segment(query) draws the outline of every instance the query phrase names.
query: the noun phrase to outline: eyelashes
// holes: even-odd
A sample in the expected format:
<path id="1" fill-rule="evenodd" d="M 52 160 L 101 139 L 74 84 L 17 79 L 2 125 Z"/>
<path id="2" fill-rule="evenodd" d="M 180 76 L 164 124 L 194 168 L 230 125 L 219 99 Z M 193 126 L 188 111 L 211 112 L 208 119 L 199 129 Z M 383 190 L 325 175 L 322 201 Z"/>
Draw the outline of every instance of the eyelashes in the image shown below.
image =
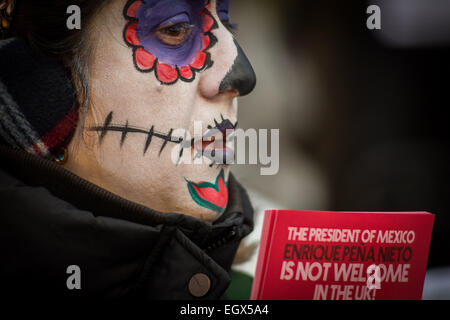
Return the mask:
<path id="1" fill-rule="evenodd" d="M 196 25 L 191 24 L 188 17 L 184 14 L 182 14 L 167 20 L 159 25 L 153 35 L 162 43 L 171 46 L 175 47 L 183 45 L 192 33 L 192 32 Z M 234 35 L 236 35 L 238 28 L 238 24 L 231 23 L 227 12 L 219 12 L 218 14 L 220 19 L 222 23 L 228 31 Z M 185 20 L 182 22 L 177 22 L 177 20 Z"/>
<path id="2" fill-rule="evenodd" d="M 178 46 L 183 44 L 192 32 L 192 31 L 195 26 L 186 22 L 181 23 L 171 24 L 166 26 L 160 27 L 156 30 L 155 35 L 162 43 L 172 46 Z"/>
<path id="3" fill-rule="evenodd" d="M 159 25 L 154 32 L 154 36 L 162 43 L 167 45 L 176 47 L 182 45 L 188 38 L 191 34 L 195 26 L 191 22 L 191 20 L 188 13 L 184 12 L 170 18 L 159 24 Z"/>

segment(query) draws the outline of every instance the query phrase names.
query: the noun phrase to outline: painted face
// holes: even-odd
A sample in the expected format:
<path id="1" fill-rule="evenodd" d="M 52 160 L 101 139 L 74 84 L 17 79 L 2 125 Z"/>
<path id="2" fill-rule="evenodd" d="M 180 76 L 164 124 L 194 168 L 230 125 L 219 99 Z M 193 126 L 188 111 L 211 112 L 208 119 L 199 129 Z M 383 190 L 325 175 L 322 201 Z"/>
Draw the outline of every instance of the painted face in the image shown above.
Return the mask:
<path id="1" fill-rule="evenodd" d="M 230 31 L 231 26 L 228 15 L 228 0 L 215 1 L 203 0 L 116 0 L 109 3 L 96 19 L 92 27 L 92 41 L 95 45 L 91 61 L 91 102 L 86 121 L 85 143 L 72 143 L 72 147 L 79 156 L 68 162 L 68 168 L 83 177 L 123 197 L 159 211 L 182 213 L 208 220 L 215 220 L 224 211 L 228 203 L 228 186 L 229 164 L 216 164 L 211 156 L 219 154 L 224 159 L 233 152 L 225 147 L 226 130 L 235 128 L 237 121 L 237 96 L 249 93 L 255 85 L 255 75 L 250 64 Z M 202 159 L 201 164 L 173 162 L 173 155 L 175 148 L 177 154 Z M 205 139 L 198 144 L 192 138 L 196 136 L 194 124 L 201 127 L 201 136 Z M 181 129 L 188 133 L 190 138 L 175 134 Z"/>
<path id="2" fill-rule="evenodd" d="M 217 41 L 216 37 L 211 33 L 212 29 L 217 29 L 218 25 L 210 12 L 211 4 L 207 5 L 204 0 L 195 0 L 188 3 L 184 0 L 166 1 L 150 1 L 130 0 L 124 10 L 124 16 L 129 22 L 125 28 L 124 37 L 127 44 L 133 48 L 133 58 L 136 68 L 142 72 L 154 72 L 158 80 L 163 84 L 171 84 L 180 79 L 187 82 L 193 81 L 197 72 L 208 68 L 212 65 L 211 56 L 208 51 Z"/>

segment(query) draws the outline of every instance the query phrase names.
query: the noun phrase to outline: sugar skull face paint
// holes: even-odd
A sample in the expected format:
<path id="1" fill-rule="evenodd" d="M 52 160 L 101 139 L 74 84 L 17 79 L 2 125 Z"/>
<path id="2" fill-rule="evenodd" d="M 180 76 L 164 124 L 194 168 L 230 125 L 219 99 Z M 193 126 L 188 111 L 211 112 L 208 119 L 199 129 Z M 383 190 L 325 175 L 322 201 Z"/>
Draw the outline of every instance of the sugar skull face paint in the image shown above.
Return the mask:
<path id="1" fill-rule="evenodd" d="M 124 30 L 124 38 L 126 43 L 133 48 L 133 58 L 135 66 L 140 72 L 150 72 L 154 71 L 157 78 L 162 84 L 173 84 L 179 79 L 188 82 L 194 81 L 196 73 L 212 66 L 211 54 L 207 51 L 216 44 L 217 38 L 210 32 L 219 26 L 210 12 L 211 4 L 209 0 L 174 0 L 170 1 L 150 0 L 145 1 L 139 0 L 129 0 L 124 9 L 124 16 L 128 21 Z"/>
<path id="2" fill-rule="evenodd" d="M 69 153 L 75 156 L 69 158 L 66 168 L 86 179 L 124 198 L 162 212 L 180 213 L 211 221 L 215 220 L 228 205 L 228 186 L 230 166 L 225 160 L 219 163 L 218 159 L 227 159 L 232 152 L 224 147 L 224 130 L 235 128 L 237 121 L 237 96 L 249 93 L 255 84 L 255 74 L 242 49 L 238 47 L 232 33 L 227 0 L 109 0 L 90 27 L 92 34 L 93 49 L 90 61 L 90 103 L 82 135 L 75 134 L 69 148 Z M 178 162 L 172 160 L 172 154 L 194 158 L 201 157 L 201 164 Z M 214 143 L 203 143 L 198 146 L 189 142 L 194 136 L 208 137 L 214 132 Z M 177 128 L 189 132 L 190 138 L 185 138 L 177 133 Z M 202 132 L 196 133 L 194 124 L 201 122 Z"/>

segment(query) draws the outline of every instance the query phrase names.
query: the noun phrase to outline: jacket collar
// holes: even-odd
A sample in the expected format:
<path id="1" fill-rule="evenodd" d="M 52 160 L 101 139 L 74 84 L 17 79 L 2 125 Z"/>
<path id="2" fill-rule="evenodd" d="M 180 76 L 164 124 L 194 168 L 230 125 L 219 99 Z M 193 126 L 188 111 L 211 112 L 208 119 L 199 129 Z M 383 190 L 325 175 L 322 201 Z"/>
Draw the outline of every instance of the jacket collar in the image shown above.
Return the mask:
<path id="1" fill-rule="evenodd" d="M 174 226 L 181 230 L 186 236 L 203 249 L 210 249 L 227 240 L 241 239 L 253 230 L 253 209 L 247 194 L 231 173 L 228 184 L 229 190 L 229 204 L 224 214 L 214 222 L 208 222 L 186 215 L 174 213 L 162 213 L 122 198 L 74 174 L 53 162 L 23 151 L 0 145 L 0 167 L 31 187 L 37 187 L 44 186 L 56 197 L 76 205 L 78 209 L 88 211 L 97 216 L 103 216 L 123 220 L 153 227 L 161 225 L 168 226 Z"/>
<path id="2" fill-rule="evenodd" d="M 25 152 L 0 145 L 0 249 L 6 262 L 0 272 L 5 281 L 1 284 L 14 296 L 28 294 L 34 297 L 67 296 L 80 295 L 84 297 L 135 297 L 139 299 L 193 299 L 192 292 L 187 286 L 200 274 L 209 278 L 211 286 L 201 299 L 217 299 L 221 297 L 231 281 L 229 272 L 241 239 L 253 229 L 253 211 L 246 193 L 232 175 L 229 180 L 229 204 L 225 213 L 216 222 L 206 222 L 186 215 L 171 213 L 161 213 L 119 197 L 75 175 L 50 161 Z M 82 290 L 68 291 L 65 286 L 67 278 L 66 267 L 74 264 L 80 266 L 83 276 Z"/>

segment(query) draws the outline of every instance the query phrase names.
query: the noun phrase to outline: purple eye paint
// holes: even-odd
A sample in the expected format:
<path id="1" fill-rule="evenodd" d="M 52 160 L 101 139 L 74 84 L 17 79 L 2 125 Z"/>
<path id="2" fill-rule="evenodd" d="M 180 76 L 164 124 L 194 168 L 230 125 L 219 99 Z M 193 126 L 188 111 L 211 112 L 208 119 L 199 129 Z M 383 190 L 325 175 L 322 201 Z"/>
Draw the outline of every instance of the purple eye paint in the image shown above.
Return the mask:
<path id="1" fill-rule="evenodd" d="M 139 22 L 137 29 L 137 34 L 144 49 L 152 53 L 161 62 L 173 66 L 185 66 L 192 62 L 196 55 L 202 49 L 202 43 L 201 34 L 203 33 L 201 12 L 204 7 L 204 0 L 198 0 L 190 1 L 180 0 L 166 1 L 155 0 L 148 1 L 139 8 L 136 18 Z M 168 25 L 171 20 L 175 23 L 187 23 L 193 25 L 191 33 L 183 44 L 175 47 L 162 43 L 153 33 L 161 26 Z"/>
<path id="2" fill-rule="evenodd" d="M 181 14 L 180 14 L 168 19 L 160 24 L 160 27 L 169 27 L 170 25 L 174 25 L 186 23 L 188 24 L 190 23 L 190 19 L 188 15 L 189 14 L 183 13 Z"/>
<path id="3" fill-rule="evenodd" d="M 217 3 L 216 7 L 218 16 L 219 16 L 220 20 L 225 21 L 229 21 L 229 0 L 218 0 Z"/>
<path id="4" fill-rule="evenodd" d="M 125 41 L 133 50 L 134 64 L 139 71 L 146 72 L 155 71 L 156 78 L 163 84 L 173 84 L 179 79 L 188 82 L 193 81 L 196 73 L 212 65 L 211 56 L 208 50 L 218 41 L 211 31 L 219 26 L 210 12 L 211 8 L 210 0 L 149 0 L 145 1 L 139 0 L 129 0 L 124 9 L 124 16 L 128 21 L 125 27 L 124 34 Z M 187 26 L 190 28 L 180 43 L 176 45 L 165 43 L 158 36 L 158 32 L 168 33 L 171 38 L 170 32 L 176 33 Z"/>

